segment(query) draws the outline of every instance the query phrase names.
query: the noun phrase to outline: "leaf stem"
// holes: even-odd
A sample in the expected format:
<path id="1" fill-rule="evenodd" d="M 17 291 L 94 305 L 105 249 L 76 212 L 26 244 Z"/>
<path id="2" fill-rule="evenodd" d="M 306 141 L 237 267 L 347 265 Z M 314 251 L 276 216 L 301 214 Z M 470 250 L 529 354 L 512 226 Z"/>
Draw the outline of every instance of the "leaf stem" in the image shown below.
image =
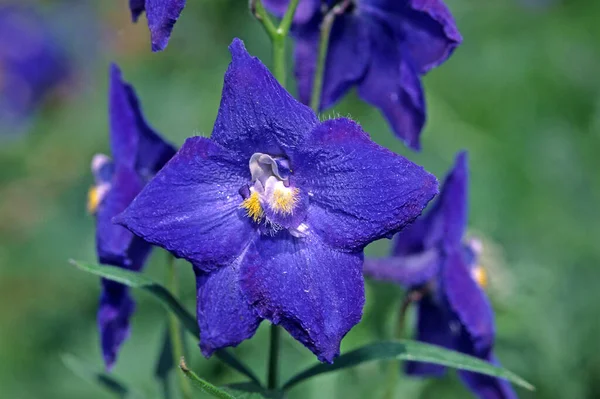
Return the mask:
<path id="1" fill-rule="evenodd" d="M 183 348 L 182 333 L 179 321 L 176 315 L 169 311 L 169 333 L 171 341 L 171 345 L 173 350 L 174 363 L 178 364 L 183 355 L 184 350 Z M 177 270 L 175 264 L 175 257 L 169 253 L 168 255 L 167 268 L 167 286 L 174 298 L 178 296 L 178 287 Z M 183 399 L 192 399 L 192 389 L 189 381 L 184 374 L 178 373 L 181 391 Z"/>
<path id="2" fill-rule="evenodd" d="M 271 324 L 270 333 L 270 347 L 268 364 L 267 387 L 270 390 L 274 390 L 278 389 L 278 375 L 279 359 L 280 329 L 276 324 Z"/>
<path id="3" fill-rule="evenodd" d="M 321 24 L 319 46 L 317 63 L 313 83 L 310 105 L 313 110 L 317 113 L 319 112 L 325 66 L 331 30 L 336 17 L 341 14 L 350 6 L 351 2 L 350 0 L 345 0 L 338 4 L 326 13 Z"/>

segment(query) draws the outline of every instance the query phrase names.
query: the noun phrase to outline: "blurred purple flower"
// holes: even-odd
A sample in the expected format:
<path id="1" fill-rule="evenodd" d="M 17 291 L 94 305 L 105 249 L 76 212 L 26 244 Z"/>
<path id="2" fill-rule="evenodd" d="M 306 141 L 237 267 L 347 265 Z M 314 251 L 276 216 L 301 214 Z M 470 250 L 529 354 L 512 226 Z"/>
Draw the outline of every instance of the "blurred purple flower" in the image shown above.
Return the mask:
<path id="1" fill-rule="evenodd" d="M 128 0 L 133 22 L 137 22 L 141 13 L 145 11 L 151 36 L 152 51 L 156 52 L 164 50 L 168 43 L 172 30 L 182 11 L 186 4 L 186 0 Z"/>
<path id="2" fill-rule="evenodd" d="M 468 177 L 467 154 L 463 152 L 458 155 L 453 169 L 447 177 L 440 194 L 431 211 L 396 236 L 392 256 L 384 259 L 365 259 L 365 274 L 376 279 L 395 282 L 404 286 L 413 294 L 421 298 L 417 303 L 417 323 L 416 340 L 441 346 L 471 355 L 498 365 L 493 352 L 495 333 L 493 310 L 482 288 L 486 283 L 485 271 L 477 264 L 481 246 L 478 241 L 462 242 L 467 223 L 467 207 Z M 515 393 L 507 381 L 467 371 L 459 371 L 461 379 L 481 399 L 504 399 L 517 398 Z M 445 367 L 429 363 L 407 362 L 406 373 L 417 376 L 441 376 L 445 371 Z"/>
<path id="3" fill-rule="evenodd" d="M 0 127 L 2 131 L 10 129 L 20 131 L 19 125 L 25 123 L 53 91 L 59 86 L 66 81 L 70 73 L 68 60 L 64 50 L 57 41 L 53 31 L 38 14 L 28 7 L 16 5 L 1 5 L 0 10 Z"/>
<path id="4" fill-rule="evenodd" d="M 331 31 L 320 102 L 320 110 L 331 107 L 352 87 L 357 86 L 359 96 L 368 103 L 380 109 L 390 124 L 395 134 L 414 150 L 420 149 L 420 136 L 426 117 L 424 95 L 420 77 L 446 60 L 462 40 L 461 36 L 449 11 L 442 0 L 342 0 L 337 3 L 347 4 L 343 13 L 336 17 Z M 319 0 L 301 0 L 293 29 L 295 40 L 295 70 L 300 100 L 306 104 L 310 102 L 319 49 L 320 24 L 323 20 Z M 266 7 L 280 16 L 287 6 L 288 0 L 264 0 Z"/>
<path id="5" fill-rule="evenodd" d="M 142 189 L 146 183 L 175 154 L 175 149 L 160 138 L 146 123 L 141 112 L 139 103 L 132 87 L 122 80 L 120 71 L 116 65 L 112 65 L 110 71 L 109 105 L 111 149 L 113 160 L 102 154 L 96 155 L 92 162 L 92 169 L 96 183 L 90 191 L 88 207 L 90 212 L 96 215 L 96 244 L 98 259 L 101 264 L 112 265 L 135 271 L 141 270 L 152 247 L 121 226 L 112 223 L 113 217 L 122 212 Z M 116 360 L 119 347 L 129 334 L 129 319 L 134 310 L 134 303 L 125 286 L 109 280 L 102 280 L 103 288 L 98 311 L 98 327 L 100 331 L 102 350 L 106 367 L 110 369 Z"/>
<path id="6" fill-rule="evenodd" d="M 291 335 L 315 353 L 321 361 L 331 362 L 338 354 L 341 339 L 361 318 L 364 299 L 362 270 L 364 246 L 376 239 L 389 236 L 417 217 L 437 191 L 437 180 L 420 167 L 374 143 L 356 122 L 343 118 L 320 122 L 312 110 L 293 99 L 258 59 L 249 55 L 240 39 L 235 39 L 230 47 L 232 61 L 225 76 L 221 105 L 211 138 L 192 137 L 116 220 L 137 235 L 192 262 L 197 278 L 197 315 L 200 328 L 200 346 L 206 356 L 223 347 L 236 345 L 252 336 L 263 319 L 282 325 Z"/>

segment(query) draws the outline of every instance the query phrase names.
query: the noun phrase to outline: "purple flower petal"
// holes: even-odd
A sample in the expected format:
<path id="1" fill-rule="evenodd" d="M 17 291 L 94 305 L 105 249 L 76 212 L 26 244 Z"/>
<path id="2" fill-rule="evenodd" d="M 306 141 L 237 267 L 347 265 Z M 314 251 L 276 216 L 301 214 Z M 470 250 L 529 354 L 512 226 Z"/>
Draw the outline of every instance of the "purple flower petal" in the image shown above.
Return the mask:
<path id="1" fill-rule="evenodd" d="M 495 335 L 493 312 L 490 304 L 485 294 L 471 275 L 469 266 L 464 260 L 461 249 L 449 253 L 442 268 L 441 289 L 447 300 L 449 305 L 468 335 L 468 339 L 474 349 L 472 354 L 480 357 L 489 353 L 492 347 Z"/>
<path id="2" fill-rule="evenodd" d="M 300 0 L 298 5 L 294 14 L 294 23 L 303 24 L 309 21 L 314 15 L 320 11 L 321 1 L 319 0 Z M 289 0 L 263 0 L 264 7 L 278 17 L 283 17 L 287 10 L 289 5 Z"/>
<path id="3" fill-rule="evenodd" d="M 240 258 L 230 265 L 208 274 L 196 269 L 197 299 L 197 316 L 200 329 L 200 344 L 203 354 L 208 357 L 217 349 L 230 346 L 236 346 L 244 340 L 252 337 L 262 320 L 248 303 L 241 291 L 240 282 Z"/>
<path id="4" fill-rule="evenodd" d="M 134 23 L 138 21 L 140 15 L 144 12 L 145 8 L 145 1 L 147 0 L 129 0 L 129 6 L 131 14 L 132 20 Z"/>
<path id="5" fill-rule="evenodd" d="M 132 86 L 125 82 L 117 65 L 112 64 L 110 68 L 109 105 L 111 141 L 111 150 L 115 163 L 121 165 L 126 165 L 131 168 L 135 168 L 143 174 L 153 175 L 174 155 L 175 151 L 173 147 L 160 138 L 156 132 L 148 125 L 143 116 L 139 102 Z"/>
<path id="6" fill-rule="evenodd" d="M 437 303 L 435 298 L 430 295 L 426 295 L 417 303 L 417 330 L 415 339 L 422 342 L 443 347 L 449 349 L 454 349 L 454 337 L 451 328 L 451 321 L 449 311 Z M 440 376 L 445 373 L 446 367 L 435 364 L 422 362 L 413 362 L 409 361 L 405 363 L 405 370 L 407 374 L 415 376 Z"/>
<path id="7" fill-rule="evenodd" d="M 270 154 L 286 154 L 288 150 L 294 149 L 319 122 L 313 111 L 296 101 L 276 80 L 264 65 L 255 57 L 250 56 L 246 50 L 242 41 L 235 38 L 230 47 L 232 61 L 225 75 L 221 104 L 212 135 L 212 139 L 218 143 L 247 157 L 246 163 L 254 152 Z"/>
<path id="8" fill-rule="evenodd" d="M 421 167 L 373 142 L 357 123 L 347 119 L 328 120 L 314 130 L 303 148 L 298 150 L 298 156 L 292 160 L 299 180 L 303 180 L 302 185 L 309 193 L 311 204 L 306 222 L 309 228 L 319 234 L 326 243 L 338 248 L 359 250 L 374 240 L 389 236 L 414 220 L 437 192 L 437 180 Z"/>
<path id="9" fill-rule="evenodd" d="M 146 186 L 124 213 L 114 220 L 149 242 L 167 249 L 177 256 L 188 260 L 205 271 L 213 270 L 220 266 L 227 265 L 237 257 L 246 246 L 255 230 L 250 220 L 240 206 L 242 199 L 238 190 L 250 180 L 250 175 L 246 160 L 240 159 L 234 154 L 208 139 L 200 137 L 192 137 L 187 140 L 179 151 L 163 169 Z"/>
<path id="10" fill-rule="evenodd" d="M 321 96 L 320 109 L 326 109 L 335 103 L 355 84 L 363 77 L 367 69 L 370 55 L 370 44 L 367 27 L 358 16 L 351 14 L 337 16 L 331 31 Z M 319 28 L 315 29 L 313 25 L 318 25 L 321 21 L 312 21 L 311 25 L 295 29 L 295 73 L 298 85 L 299 98 L 305 104 L 309 104 L 311 99 L 314 77 L 319 49 Z"/>
<path id="11" fill-rule="evenodd" d="M 186 4 L 186 0 L 145 0 L 145 9 L 148 21 L 148 24 L 151 35 L 152 51 L 161 51 L 165 49 L 168 43 L 172 30 L 182 11 Z"/>
<path id="12" fill-rule="evenodd" d="M 242 289 L 261 317 L 265 318 L 276 324 L 280 324 L 295 338 L 306 346 L 323 362 L 331 362 L 339 353 L 341 340 L 350 329 L 360 321 L 364 302 L 364 287 L 362 275 L 362 254 L 339 252 L 328 247 L 317 236 L 312 235 L 299 239 L 293 238 L 287 233 L 282 233 L 275 237 L 262 237 L 251 245 L 242 263 L 241 276 Z"/>
<path id="13" fill-rule="evenodd" d="M 115 172 L 110 189 L 97 209 L 96 220 L 96 244 L 99 263 L 124 267 L 135 270 L 139 270 L 151 249 L 150 245 L 139 242 L 140 240 L 124 227 L 112 223 L 113 218 L 127 208 L 136 195 L 141 191 L 143 184 L 136 172 L 126 167 L 118 167 Z"/>
<path id="14" fill-rule="evenodd" d="M 516 399 L 518 398 L 516 393 L 509 382 L 505 380 L 477 373 L 465 371 L 459 371 L 459 375 L 467 387 L 480 399 Z M 493 355 L 487 360 L 499 367 L 500 365 Z"/>
<path id="15" fill-rule="evenodd" d="M 438 251 L 434 249 L 412 255 L 399 257 L 395 256 L 384 258 L 371 259 L 367 258 L 364 263 L 364 274 L 376 280 L 389 281 L 394 282 L 408 288 L 425 284 L 436 276 L 438 272 L 441 259 Z"/>
<path id="16" fill-rule="evenodd" d="M 462 41 L 461 35 L 449 10 L 442 0 L 411 0 L 405 1 L 383 0 L 365 0 L 361 6 L 364 10 L 385 20 L 394 30 L 396 34 L 400 37 L 410 53 L 419 74 L 423 74 L 444 62 Z"/>
<path id="17" fill-rule="evenodd" d="M 420 134 L 425 123 L 426 115 L 424 95 L 417 69 L 409 53 L 404 45 L 399 45 L 390 28 L 375 19 L 371 19 L 369 25 L 371 32 L 371 55 L 370 66 L 364 78 L 359 85 L 359 95 L 367 102 L 380 109 L 390 124 L 395 134 L 414 150 L 420 150 Z"/>
<path id="18" fill-rule="evenodd" d="M 135 304 L 129 294 L 127 287 L 118 283 L 102 279 L 102 292 L 97 317 L 98 328 L 100 332 L 101 346 L 104 360 L 107 370 L 111 369 L 115 363 L 120 345 L 129 337 L 130 329 L 129 320 L 135 309 Z"/>
<path id="19" fill-rule="evenodd" d="M 462 239 L 466 231 L 468 214 L 468 166 L 467 153 L 463 151 L 456 156 L 455 164 L 453 168 L 446 177 L 440 194 L 436 200 L 434 207 L 431 211 L 430 219 L 437 219 L 431 223 L 436 224 L 438 232 L 437 235 L 441 235 L 445 243 L 456 249 L 461 246 Z"/>

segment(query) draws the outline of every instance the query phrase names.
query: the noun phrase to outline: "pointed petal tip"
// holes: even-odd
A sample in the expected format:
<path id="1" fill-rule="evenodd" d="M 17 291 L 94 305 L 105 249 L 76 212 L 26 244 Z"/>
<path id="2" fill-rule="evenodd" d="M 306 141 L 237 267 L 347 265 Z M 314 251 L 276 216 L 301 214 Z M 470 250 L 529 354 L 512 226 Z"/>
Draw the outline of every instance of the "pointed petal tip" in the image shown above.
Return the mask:
<path id="1" fill-rule="evenodd" d="M 241 60 L 245 58 L 249 58 L 251 57 L 246 48 L 244 42 L 240 39 L 236 37 L 233 40 L 229 47 L 229 50 L 232 56 L 232 61 Z"/>

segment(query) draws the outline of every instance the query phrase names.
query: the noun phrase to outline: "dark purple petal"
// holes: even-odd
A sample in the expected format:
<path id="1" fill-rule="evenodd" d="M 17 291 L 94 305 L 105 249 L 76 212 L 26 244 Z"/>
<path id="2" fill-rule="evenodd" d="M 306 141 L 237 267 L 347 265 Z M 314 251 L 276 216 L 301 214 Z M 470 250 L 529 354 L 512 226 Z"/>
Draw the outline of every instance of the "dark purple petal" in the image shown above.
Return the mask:
<path id="1" fill-rule="evenodd" d="M 457 28 L 454 20 L 450 12 L 442 0 L 413 0 L 405 1 L 383 0 L 366 0 L 359 6 L 363 11 L 376 15 L 390 25 L 409 51 L 419 74 L 423 74 L 444 62 L 453 52 L 458 45 L 462 42 L 462 38 Z"/>
<path id="2" fill-rule="evenodd" d="M 451 328 L 451 317 L 448 311 L 431 295 L 426 295 L 417 303 L 417 331 L 415 339 L 418 341 L 443 347 L 449 349 L 454 349 L 454 337 Z M 408 361 L 405 365 L 405 370 L 407 374 L 417 376 L 440 376 L 444 374 L 446 369 L 444 366 L 430 363 Z"/>
<path id="3" fill-rule="evenodd" d="M 250 56 L 246 50 L 242 41 L 235 38 L 230 47 L 232 61 L 225 75 L 221 104 L 212 135 L 212 139 L 218 143 L 247 157 L 243 162 L 247 163 L 253 153 L 258 152 L 277 155 L 286 153 L 297 146 L 319 122 L 312 110 L 296 101 L 276 80 L 262 63 L 255 57 Z"/>
<path id="4" fill-rule="evenodd" d="M 99 262 L 103 264 L 109 264 L 139 271 L 152 247 L 142 242 L 124 227 L 112 223 L 112 219 L 127 208 L 138 193 L 142 190 L 143 184 L 136 172 L 125 167 L 118 167 L 115 172 L 110 189 L 98 207 L 96 215 L 96 243 Z"/>
<path id="5" fill-rule="evenodd" d="M 467 334 L 467 340 L 473 348 L 471 354 L 479 357 L 488 355 L 492 347 L 495 335 L 494 318 L 491 306 L 484 292 L 472 276 L 469 265 L 464 260 L 462 251 L 459 249 L 448 254 L 442 267 L 441 284 L 440 289 L 447 300 L 450 308 L 455 314 Z"/>
<path id="6" fill-rule="evenodd" d="M 148 125 L 143 116 L 139 102 L 132 86 L 126 83 L 122 78 L 121 72 L 116 64 L 112 64 L 110 70 L 109 107 L 112 156 L 117 164 L 134 168 L 147 177 L 153 175 L 174 155 L 175 151 L 173 147 L 167 143 Z"/>
<path id="7" fill-rule="evenodd" d="M 397 235 L 395 239 L 393 254 L 397 256 L 415 254 L 445 243 L 453 248 L 459 248 L 467 226 L 468 208 L 468 165 L 466 152 L 462 152 L 457 155 L 453 169 L 447 175 L 441 190 L 431 210 Z"/>
<path id="8" fill-rule="evenodd" d="M 337 248 L 360 249 L 374 240 L 390 236 L 415 219 L 437 192 L 437 180 L 421 167 L 373 142 L 357 123 L 347 119 L 327 120 L 312 132 L 304 147 L 298 150 L 298 156 L 291 161 L 302 187 L 309 192 L 310 203 L 307 220 L 308 228 L 320 235 L 325 242 Z"/>
<path id="9" fill-rule="evenodd" d="M 364 274 L 376 280 L 389 281 L 394 282 L 408 288 L 423 285 L 435 277 L 439 270 L 441 259 L 438 251 L 434 249 L 402 257 L 395 256 L 384 258 L 366 258 L 364 264 Z"/>
<path id="10" fill-rule="evenodd" d="M 128 288 L 118 283 L 102 279 L 102 290 L 97 317 L 98 328 L 100 332 L 101 347 L 106 368 L 110 370 L 116 361 L 118 352 L 121 345 L 129 336 L 130 329 L 129 320 L 135 309 L 135 304 L 129 294 Z"/>
<path id="11" fill-rule="evenodd" d="M 238 190 L 250 180 L 250 174 L 246 160 L 241 160 L 234 154 L 208 139 L 200 137 L 192 137 L 187 140 L 179 151 L 159 173 L 146 186 L 127 209 L 115 221 L 149 242 L 167 249 L 177 256 L 188 260 L 205 271 L 210 271 L 220 266 L 227 265 L 236 258 L 247 245 L 254 230 L 252 223 L 240 206 L 242 198 Z"/>
<path id="12" fill-rule="evenodd" d="M 442 189 L 435 203 L 430 215 L 427 216 L 431 219 L 437 219 L 431 221 L 432 228 L 438 229 L 436 235 L 441 236 L 446 244 L 456 248 L 461 246 L 462 239 L 466 231 L 468 214 L 468 166 L 467 153 L 463 151 L 456 156 L 455 164 L 452 170 L 447 175 L 443 184 Z"/>
<path id="13" fill-rule="evenodd" d="M 298 239 L 291 236 L 285 231 L 274 237 L 263 236 L 250 246 L 241 267 L 241 282 L 243 291 L 260 316 L 276 324 L 281 324 L 293 337 L 305 345 L 323 362 L 331 362 L 339 353 L 341 340 L 352 327 L 360 321 L 364 302 L 364 287 L 362 275 L 362 253 L 341 253 L 328 247 L 317 236 L 313 235 Z"/>
<path id="14" fill-rule="evenodd" d="M 145 9 L 147 17 L 149 29 L 151 34 L 152 51 L 161 51 L 165 49 L 168 43 L 173 27 L 186 4 L 186 0 L 145 0 Z"/>
<path id="15" fill-rule="evenodd" d="M 465 384 L 475 395 L 478 399 L 516 399 L 518 398 L 516 393 L 509 382 L 505 380 L 477 373 L 465 371 L 459 371 L 459 376 Z M 494 358 L 496 357 L 492 355 L 488 361 L 493 364 L 500 367 L 500 363 Z"/>
<path id="16" fill-rule="evenodd" d="M 421 216 L 411 224 L 405 228 L 395 236 L 392 251 L 392 256 L 408 256 L 429 250 L 439 243 L 439 240 L 431 240 L 432 235 L 431 230 L 430 215 L 431 211 L 425 215 Z"/>
<path id="17" fill-rule="evenodd" d="M 236 346 L 243 341 L 252 337 L 261 321 L 255 310 L 251 307 L 241 291 L 240 282 L 240 257 L 230 265 L 223 267 L 218 270 L 208 274 L 195 268 L 197 291 L 197 317 L 200 329 L 200 344 L 203 354 L 208 357 L 217 349 L 230 346 Z"/>
<path id="18" fill-rule="evenodd" d="M 359 95 L 367 102 L 380 109 L 390 124 L 395 134 L 414 150 L 420 150 L 420 135 L 425 123 L 426 115 L 424 96 L 417 67 L 405 45 L 399 44 L 391 29 L 386 25 L 375 19 L 368 19 L 371 38 L 371 56 L 369 69 L 359 86 Z"/>
<path id="19" fill-rule="evenodd" d="M 293 21 L 297 24 L 303 24 L 309 21 L 314 15 L 320 11 L 321 1 L 319 0 L 300 0 L 295 12 Z M 264 7 L 277 16 L 282 17 L 288 9 L 289 4 L 289 0 L 263 0 Z"/>
<path id="20" fill-rule="evenodd" d="M 131 14 L 131 17 L 133 22 L 137 22 L 141 13 L 145 11 L 145 1 L 147 0 L 129 0 L 129 6 Z"/>
<path id="21" fill-rule="evenodd" d="M 367 69 L 370 55 L 370 44 L 367 27 L 360 17 L 353 14 L 346 14 L 336 18 L 331 31 L 321 97 L 320 109 L 328 108 L 338 101 L 347 91 L 363 77 Z M 319 21 L 314 21 L 309 24 L 295 30 L 296 43 L 295 52 L 295 72 L 298 84 L 299 99 L 305 104 L 309 104 L 311 95 L 319 48 Z"/>

